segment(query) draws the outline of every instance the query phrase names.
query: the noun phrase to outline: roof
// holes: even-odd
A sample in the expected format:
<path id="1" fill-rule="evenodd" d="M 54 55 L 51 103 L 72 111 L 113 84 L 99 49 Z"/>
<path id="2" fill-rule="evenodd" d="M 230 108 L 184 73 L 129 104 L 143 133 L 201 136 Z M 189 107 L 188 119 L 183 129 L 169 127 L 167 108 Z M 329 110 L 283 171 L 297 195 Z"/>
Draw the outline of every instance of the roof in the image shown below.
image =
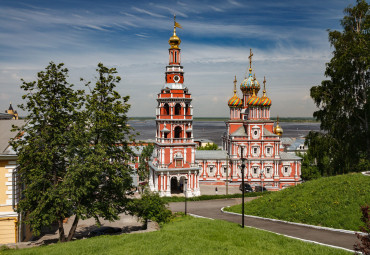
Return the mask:
<path id="1" fill-rule="evenodd" d="M 226 159 L 227 155 L 226 151 L 224 150 L 196 150 L 196 152 L 195 156 L 196 160 L 200 160 L 213 159 L 215 160 L 220 159 Z"/>
<path id="2" fill-rule="evenodd" d="M 280 156 L 282 160 L 302 160 L 302 158 L 293 154 L 285 152 L 280 152 Z"/>
<path id="3" fill-rule="evenodd" d="M 294 141 L 292 138 L 288 137 L 283 137 L 280 139 L 283 144 L 291 145 Z"/>
<path id="4" fill-rule="evenodd" d="M 301 145 L 305 143 L 305 139 L 300 138 L 300 139 L 297 138 L 294 143 L 293 143 L 286 149 L 289 150 L 295 150 Z"/>
<path id="5" fill-rule="evenodd" d="M 264 131 L 263 134 L 265 136 L 276 136 L 274 137 L 279 136 L 271 132 L 265 128 L 262 130 Z"/>
<path id="6" fill-rule="evenodd" d="M 246 134 L 245 129 L 244 125 L 243 125 L 236 130 L 236 131 L 231 134 L 231 136 L 247 136 L 247 132 Z"/>
<path id="7" fill-rule="evenodd" d="M 0 154 L 15 154 L 15 152 L 11 149 L 13 148 L 9 148 L 9 143 L 11 139 L 15 137 L 17 133 L 15 132 L 11 132 L 12 126 L 13 125 L 20 126 L 24 126 L 26 122 L 25 120 L 0 120 Z"/>

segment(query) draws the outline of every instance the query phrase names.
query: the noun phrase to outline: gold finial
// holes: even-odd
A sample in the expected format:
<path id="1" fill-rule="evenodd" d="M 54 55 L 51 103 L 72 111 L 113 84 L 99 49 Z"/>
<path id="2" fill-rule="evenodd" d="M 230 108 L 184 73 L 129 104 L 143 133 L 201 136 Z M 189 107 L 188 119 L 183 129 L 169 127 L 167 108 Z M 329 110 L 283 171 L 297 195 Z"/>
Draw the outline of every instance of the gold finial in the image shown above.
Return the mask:
<path id="1" fill-rule="evenodd" d="M 255 93 L 255 89 L 253 87 L 253 95 L 251 95 L 255 97 L 256 96 Z"/>
<path id="2" fill-rule="evenodd" d="M 266 80 L 264 75 L 264 81 L 263 79 L 264 88 L 263 93 L 265 96 L 266 90 L 265 88 Z"/>
<path id="3" fill-rule="evenodd" d="M 169 44 L 171 45 L 171 49 L 179 49 L 179 45 L 181 44 L 181 40 L 180 39 L 176 34 L 176 28 L 182 28 L 182 26 L 178 23 L 176 21 L 176 16 L 174 13 L 174 31 L 172 36 L 169 40 Z"/>
<path id="4" fill-rule="evenodd" d="M 248 58 L 249 58 L 250 65 L 250 69 L 251 69 L 252 61 L 252 57 L 253 55 L 251 47 L 250 50 L 250 54 Z"/>
<path id="5" fill-rule="evenodd" d="M 237 79 L 236 81 L 236 76 L 235 74 L 234 85 L 234 95 L 236 95 L 236 90 L 237 92 L 236 87 Z"/>

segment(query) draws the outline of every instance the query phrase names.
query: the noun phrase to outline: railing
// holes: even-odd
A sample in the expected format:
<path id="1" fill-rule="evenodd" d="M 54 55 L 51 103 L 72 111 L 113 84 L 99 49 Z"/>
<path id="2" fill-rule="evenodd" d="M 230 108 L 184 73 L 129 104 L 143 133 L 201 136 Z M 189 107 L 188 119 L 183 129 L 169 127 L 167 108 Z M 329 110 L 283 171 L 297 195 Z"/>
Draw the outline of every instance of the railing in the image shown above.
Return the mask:
<path id="1" fill-rule="evenodd" d="M 161 143 L 186 143 L 193 142 L 193 138 L 157 138 L 157 141 Z"/>

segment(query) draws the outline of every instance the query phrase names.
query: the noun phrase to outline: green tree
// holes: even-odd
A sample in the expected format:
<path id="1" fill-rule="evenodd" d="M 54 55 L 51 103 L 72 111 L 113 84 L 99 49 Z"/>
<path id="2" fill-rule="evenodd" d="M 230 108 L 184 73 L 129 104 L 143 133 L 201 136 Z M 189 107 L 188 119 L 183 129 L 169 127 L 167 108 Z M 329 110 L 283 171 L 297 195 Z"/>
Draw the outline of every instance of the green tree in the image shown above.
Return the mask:
<path id="1" fill-rule="evenodd" d="M 369 103 L 370 97 L 370 24 L 369 5 L 363 0 L 357 0 L 356 6 L 350 6 L 344 10 L 346 16 L 340 21 L 344 31 L 329 31 L 329 42 L 334 49 L 331 61 L 327 64 L 325 74 L 329 79 L 324 81 L 319 85 L 311 88 L 311 96 L 319 109 L 318 111 L 314 112 L 314 117 L 321 122 L 321 127 L 326 133 L 322 138 L 327 140 L 329 146 L 327 153 L 331 161 L 331 168 L 340 169 L 344 172 L 359 170 L 359 163 L 364 160 L 370 161 L 370 134 L 369 130 L 370 118 L 370 107 Z M 313 142 L 311 146 L 317 146 Z"/>
<path id="2" fill-rule="evenodd" d="M 73 141 L 71 141 L 69 177 L 65 183 L 69 188 L 68 198 L 73 202 L 75 217 L 72 228 L 75 232 L 79 220 L 94 217 L 99 225 L 99 217 L 112 221 L 119 219 L 119 213 L 125 212 L 128 201 L 126 194 L 132 189 L 132 170 L 129 165 L 130 159 L 135 156 L 128 145 L 128 141 L 134 139 L 130 133 L 132 129 L 127 124 L 128 120 L 127 115 L 130 106 L 127 102 L 130 96 L 121 97 L 114 89 L 121 79 L 117 74 L 116 68 L 109 69 L 99 62 L 97 71 L 99 75 L 94 88 L 90 88 L 91 82 L 86 83 L 90 90 L 90 94 L 86 95 L 85 108 L 79 115 L 79 121 L 73 125 Z M 69 241 L 72 237 L 74 232 L 68 236 Z"/>
<path id="3" fill-rule="evenodd" d="M 25 223 L 30 224 L 34 234 L 38 235 L 42 227 L 57 222 L 61 241 L 65 241 L 63 224 L 63 220 L 71 215 L 73 204 L 66 196 L 66 188 L 63 184 L 66 178 L 68 163 L 68 156 L 69 128 L 73 124 L 76 111 L 78 110 L 82 92 L 73 90 L 73 86 L 67 82 L 68 70 L 61 64 L 50 63 L 44 71 L 38 72 L 37 81 L 29 82 L 23 81 L 21 88 L 27 93 L 22 97 L 27 103 L 18 106 L 27 113 L 28 124 L 20 130 L 23 134 L 22 138 L 13 140 L 11 144 L 18 154 L 17 167 L 19 185 L 23 188 L 22 197 L 18 205 L 18 212 L 24 215 Z"/>
<path id="4" fill-rule="evenodd" d="M 99 217 L 109 220 L 118 220 L 118 214 L 125 211 L 128 201 L 126 194 L 132 187 L 131 169 L 128 163 L 133 154 L 128 146 L 128 140 L 133 138 L 130 133 L 131 128 L 127 126 L 128 96 L 122 97 L 114 89 L 120 78 L 114 68 L 109 69 L 100 63 L 97 70 L 98 76 L 95 87 L 90 88 L 90 93 L 86 94 L 81 91 L 74 91 L 71 86 L 66 80 L 68 70 L 62 68 L 63 64 L 56 65 L 51 62 L 44 72 L 39 73 L 37 82 L 23 83 L 22 88 L 28 93 L 22 98 L 27 99 L 27 104 L 19 106 L 24 110 L 30 112 L 27 118 L 29 122 L 25 128 L 23 138 L 14 140 L 12 144 L 18 153 L 18 172 L 20 176 L 20 184 L 24 187 L 19 205 L 19 211 L 25 215 L 25 223 L 29 224 L 36 235 L 40 233 L 40 228 L 58 221 L 59 237 L 60 242 L 70 241 L 74 235 L 79 219 L 94 217 L 99 224 Z M 72 227 L 67 237 L 64 232 L 63 219 L 75 215 Z M 90 82 L 85 85 L 90 86 Z"/>
<path id="5" fill-rule="evenodd" d="M 143 147 L 139 160 L 138 173 L 140 181 L 147 181 L 149 177 L 149 165 L 148 163 L 153 153 L 154 148 L 153 144 L 148 144 L 147 146 Z"/>
<path id="6" fill-rule="evenodd" d="M 135 199 L 131 201 L 129 208 L 130 214 L 142 219 L 144 224 L 144 229 L 146 229 L 149 220 L 155 221 L 159 223 L 164 223 L 169 222 L 172 216 L 172 212 L 166 208 L 166 204 L 160 197 L 158 193 L 151 192 L 147 189 L 145 189 L 140 199 Z"/>
<path id="7" fill-rule="evenodd" d="M 198 150 L 217 150 L 219 149 L 217 144 L 212 143 L 208 143 L 204 146 L 201 146 L 196 149 Z"/>

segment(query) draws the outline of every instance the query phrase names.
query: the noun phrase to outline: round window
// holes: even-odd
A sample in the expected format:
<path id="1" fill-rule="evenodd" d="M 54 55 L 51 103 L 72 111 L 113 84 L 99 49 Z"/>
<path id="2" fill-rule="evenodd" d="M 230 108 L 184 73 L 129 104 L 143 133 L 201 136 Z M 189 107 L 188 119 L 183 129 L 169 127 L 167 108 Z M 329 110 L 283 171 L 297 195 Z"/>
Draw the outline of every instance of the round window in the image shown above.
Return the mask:
<path id="1" fill-rule="evenodd" d="M 180 77 L 177 75 L 175 75 L 173 79 L 174 79 L 175 82 L 179 82 L 180 81 Z"/>

